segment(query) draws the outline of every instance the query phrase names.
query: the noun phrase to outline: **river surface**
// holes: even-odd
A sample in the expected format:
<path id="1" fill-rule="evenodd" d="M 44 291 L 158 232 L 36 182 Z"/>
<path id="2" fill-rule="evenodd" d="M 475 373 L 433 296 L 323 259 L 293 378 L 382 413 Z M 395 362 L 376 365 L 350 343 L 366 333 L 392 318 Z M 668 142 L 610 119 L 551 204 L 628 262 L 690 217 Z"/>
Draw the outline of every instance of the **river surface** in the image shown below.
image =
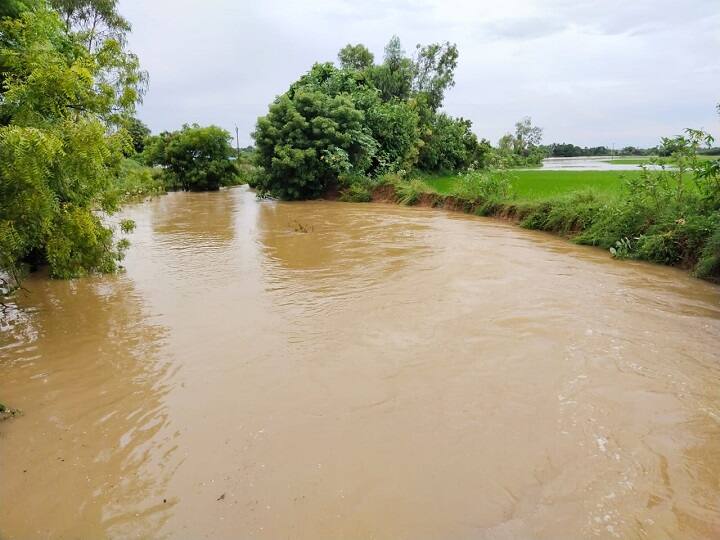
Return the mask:
<path id="1" fill-rule="evenodd" d="M 0 398 L 24 411 L 24 416 L 0 423 L 0 539 L 60 538 L 471 539 L 720 539 L 720 289 L 669 268 L 612 260 L 607 253 L 494 220 L 432 210 L 369 204 L 260 202 L 245 188 L 203 194 L 174 193 L 126 210 L 138 224 L 123 274 L 70 281 L 30 278 L 16 308 L 6 310 L 0 337 Z"/>

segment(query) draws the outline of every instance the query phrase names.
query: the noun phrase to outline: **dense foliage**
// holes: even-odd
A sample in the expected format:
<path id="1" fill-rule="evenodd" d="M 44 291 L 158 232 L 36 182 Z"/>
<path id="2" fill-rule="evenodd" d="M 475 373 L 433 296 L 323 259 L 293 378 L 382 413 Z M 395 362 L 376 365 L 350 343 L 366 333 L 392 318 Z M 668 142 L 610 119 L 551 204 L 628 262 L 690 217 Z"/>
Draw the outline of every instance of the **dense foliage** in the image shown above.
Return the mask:
<path id="1" fill-rule="evenodd" d="M 146 139 L 146 146 L 143 157 L 148 165 L 159 166 L 163 168 L 167 188 L 197 191 L 218 190 L 221 186 L 232 184 L 237 170 L 231 159 L 235 154 L 229 142 L 231 137 L 228 132 L 216 126 L 201 127 L 197 125 L 185 125 L 181 130 L 173 132 L 165 132 L 157 136 Z"/>
<path id="2" fill-rule="evenodd" d="M 141 154 L 145 148 L 146 140 L 151 134 L 151 130 L 140 120 L 134 117 L 129 117 L 124 123 L 124 127 L 127 131 L 131 139 L 132 148 L 133 154 Z"/>
<path id="3" fill-rule="evenodd" d="M 340 67 L 329 64 L 317 64 L 271 104 L 267 115 L 259 119 L 254 133 L 259 171 L 255 184 L 261 192 L 286 199 L 306 199 L 320 196 L 333 186 L 347 187 L 348 179 L 375 177 L 391 172 L 407 172 L 417 167 L 428 170 L 463 169 L 474 163 L 483 162 L 489 145 L 479 143 L 468 120 L 455 119 L 438 112 L 446 90 L 453 85 L 458 54 L 455 46 L 448 43 L 417 47 L 415 58 L 406 56 L 397 37 L 393 37 L 386 47 L 383 62 L 375 65 L 373 55 L 362 45 L 347 45 L 338 55 Z"/>
<path id="4" fill-rule="evenodd" d="M 697 130 L 687 130 L 687 135 L 664 139 L 662 146 L 670 156 L 668 163 L 673 165 L 658 172 L 643 166 L 643 172 L 638 178 L 628 181 L 624 196 L 620 201 L 601 207 L 577 240 L 581 242 L 608 248 L 618 257 L 638 258 L 666 264 L 693 266 L 701 277 L 720 277 L 720 244 L 716 241 L 720 234 L 720 163 L 699 159 L 698 150 L 703 144 L 709 146 L 713 139 L 710 135 Z"/>
<path id="5" fill-rule="evenodd" d="M 131 113 L 142 92 L 144 79 L 136 57 L 125 51 L 120 41 L 112 37 L 95 35 L 91 47 L 86 33 L 78 34 L 42 1 L 14 2 L 13 17 L 0 20 L 0 71 L 3 77 L 0 92 L 0 222 L 0 270 L 7 276 L 17 278 L 24 263 L 48 264 L 52 277 L 71 277 L 95 271 L 113 271 L 127 242 L 116 241 L 110 228 L 103 223 L 102 215 L 116 211 L 120 198 L 115 182 L 121 174 L 123 155 L 130 147 L 130 138 L 121 125 L 124 118 Z"/>

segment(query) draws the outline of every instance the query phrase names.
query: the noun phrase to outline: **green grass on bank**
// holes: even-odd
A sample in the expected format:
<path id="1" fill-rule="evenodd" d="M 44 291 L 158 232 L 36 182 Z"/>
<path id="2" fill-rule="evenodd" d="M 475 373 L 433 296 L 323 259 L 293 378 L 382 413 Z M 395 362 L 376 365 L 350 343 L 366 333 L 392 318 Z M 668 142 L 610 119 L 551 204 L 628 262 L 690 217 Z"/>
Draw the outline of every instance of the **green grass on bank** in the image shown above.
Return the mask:
<path id="1" fill-rule="evenodd" d="M 534 201 L 569 194 L 574 192 L 591 190 L 600 195 L 608 195 L 613 196 L 619 193 L 625 179 L 639 176 L 642 171 L 554 171 L 532 170 L 514 170 L 510 172 L 512 191 L 519 200 Z M 454 175 L 424 176 L 423 181 L 431 190 L 440 194 L 451 194 L 458 178 Z"/>

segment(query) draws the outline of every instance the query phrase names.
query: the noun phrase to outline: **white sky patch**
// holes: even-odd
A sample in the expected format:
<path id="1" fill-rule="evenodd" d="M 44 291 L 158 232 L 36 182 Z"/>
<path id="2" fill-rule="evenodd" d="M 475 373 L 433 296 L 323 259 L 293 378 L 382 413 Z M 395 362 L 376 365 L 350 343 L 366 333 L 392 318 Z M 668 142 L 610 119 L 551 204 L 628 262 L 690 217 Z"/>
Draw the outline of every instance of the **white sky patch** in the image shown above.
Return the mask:
<path id="1" fill-rule="evenodd" d="M 652 146 L 662 137 L 680 133 L 686 127 L 704 128 L 720 136 L 720 120 L 714 108 L 720 100 L 720 4 L 717 0 L 604 0 L 505 0 L 498 2 L 471 0 L 372 0 L 361 2 L 346 0 L 266 0 L 259 2 L 220 0 L 120 0 L 120 11 L 134 24 L 129 44 L 150 74 L 150 88 L 138 115 L 155 131 L 176 129 L 184 123 L 217 124 L 233 132 L 238 125 L 242 145 L 249 144 L 257 117 L 266 113 L 268 104 L 317 61 L 334 61 L 338 50 L 347 43 L 364 43 L 381 59 L 384 45 L 394 33 L 400 37 L 406 50 L 412 53 L 416 44 L 447 40 L 458 44 L 460 55 L 455 87 L 446 95 L 445 108 L 451 114 L 471 119 L 477 134 L 494 142 L 525 114 L 545 129 L 544 143 L 569 142 L 581 145 Z"/>

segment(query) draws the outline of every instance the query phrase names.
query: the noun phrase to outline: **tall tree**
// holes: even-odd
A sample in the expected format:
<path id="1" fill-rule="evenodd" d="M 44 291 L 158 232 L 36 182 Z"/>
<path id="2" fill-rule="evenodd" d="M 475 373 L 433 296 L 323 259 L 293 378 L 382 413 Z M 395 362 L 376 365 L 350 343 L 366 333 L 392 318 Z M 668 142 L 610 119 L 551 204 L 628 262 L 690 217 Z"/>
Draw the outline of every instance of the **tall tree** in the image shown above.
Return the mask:
<path id="1" fill-rule="evenodd" d="M 99 47 L 105 39 L 111 38 L 124 45 L 126 33 L 131 30 L 131 25 L 125 18 L 120 15 L 117 9 L 118 0 L 50 0 L 52 5 L 62 17 L 68 29 L 71 29 L 79 34 L 90 51 Z"/>
<path id="2" fill-rule="evenodd" d="M 342 68 L 347 69 L 352 69 L 362 71 L 371 67 L 374 63 L 374 56 L 363 44 L 355 44 L 357 45 L 348 44 L 338 52 L 338 59 Z"/>
<path id="3" fill-rule="evenodd" d="M 123 152 L 130 143 L 127 133 L 110 124 L 123 115 L 131 114 L 141 92 L 138 60 L 127 55 L 110 39 L 91 53 L 66 27 L 55 12 L 41 4 L 14 19 L 0 21 L 0 54 L 6 70 L 5 91 L 0 102 L 0 117 L 5 123 L 0 128 L 0 270 L 17 277 L 23 262 L 48 263 L 52 277 L 69 277 L 96 271 L 112 271 L 116 266 L 125 244 L 114 239 L 113 231 L 103 223 L 99 212 L 110 213 L 117 209 L 118 201 L 112 182 L 118 175 Z M 104 79 L 109 68 L 121 75 L 111 83 Z"/>
<path id="4" fill-rule="evenodd" d="M 527 155 L 528 152 L 535 147 L 539 146 L 542 140 L 543 129 L 537 126 L 532 126 L 532 121 L 530 117 L 525 117 L 515 123 L 514 149 L 515 153 L 521 155 Z"/>
<path id="5" fill-rule="evenodd" d="M 414 73 L 414 66 L 412 60 L 407 57 L 397 36 L 393 36 L 385 47 L 383 64 L 373 67 L 370 73 L 370 78 L 380 93 L 381 98 L 385 101 L 398 100 L 406 100 L 410 96 Z"/>
<path id="6" fill-rule="evenodd" d="M 458 52 L 456 44 L 444 43 L 436 43 L 425 46 L 417 45 L 413 83 L 413 91 L 417 93 L 423 93 L 427 95 L 427 102 L 433 111 L 437 111 L 441 107 L 446 90 L 454 85 L 454 71 L 457 66 Z"/>

